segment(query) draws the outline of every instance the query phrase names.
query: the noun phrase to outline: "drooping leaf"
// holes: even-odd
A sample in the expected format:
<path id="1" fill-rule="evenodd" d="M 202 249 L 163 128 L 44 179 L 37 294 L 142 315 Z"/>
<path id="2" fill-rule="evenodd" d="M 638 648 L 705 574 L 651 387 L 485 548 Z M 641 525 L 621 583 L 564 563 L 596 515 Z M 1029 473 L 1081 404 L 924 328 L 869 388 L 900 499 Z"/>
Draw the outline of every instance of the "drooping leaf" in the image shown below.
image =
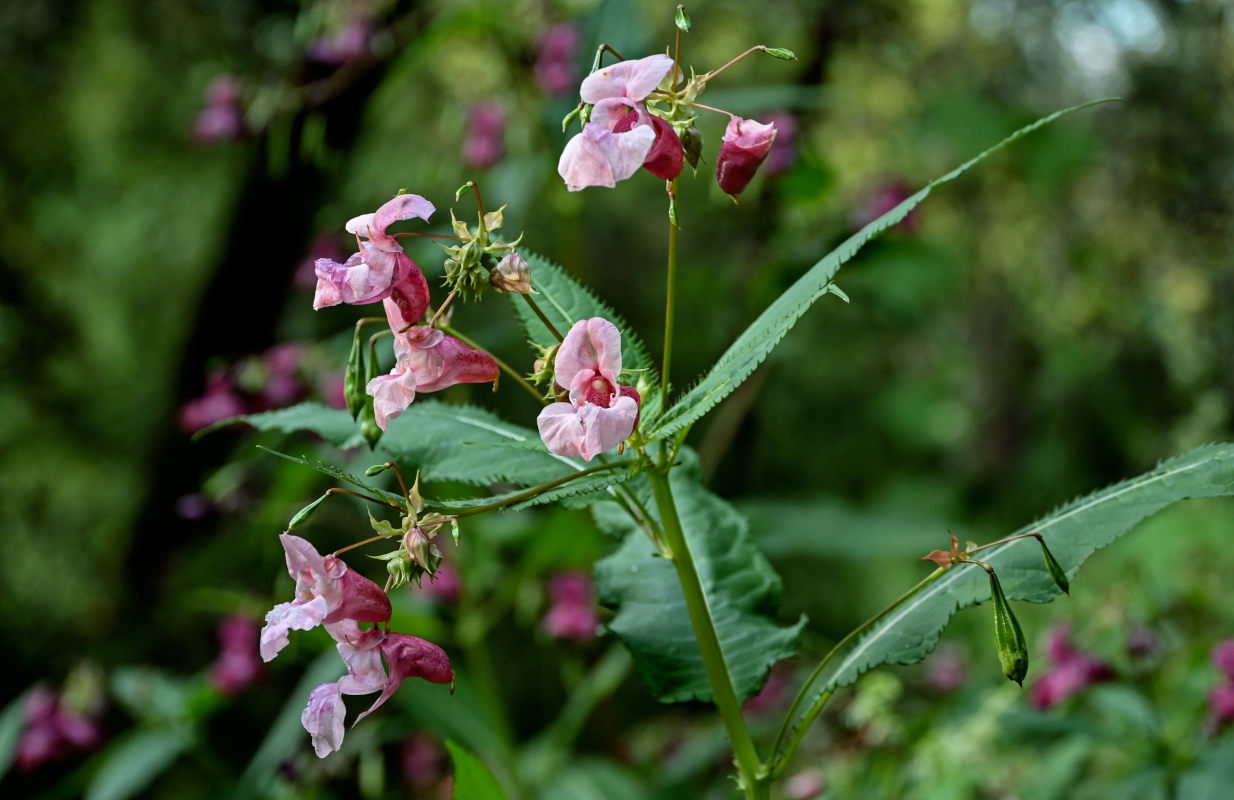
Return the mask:
<path id="1" fill-rule="evenodd" d="M 567 475 L 588 466 L 581 460 L 552 454 L 542 446 L 534 447 L 541 439 L 535 430 L 505 422 L 491 412 L 469 406 L 451 405 L 429 400 L 417 401 L 391 424 L 378 449 L 417 466 L 425 480 L 458 481 L 476 485 L 485 485 L 503 481 L 533 486 Z M 511 448 L 510 444 L 529 445 L 529 449 Z"/>
<path id="2" fill-rule="evenodd" d="M 588 475 L 567 482 L 524 500 L 512 503 L 504 508 L 508 510 L 518 510 L 563 499 L 597 492 L 628 480 L 636 474 L 636 470 L 626 467 Z M 514 490 L 498 495 L 486 497 L 452 500 L 435 500 L 429 502 L 429 507 L 442 512 L 455 512 L 489 505 L 516 497 L 527 490 Z"/>
<path id="3" fill-rule="evenodd" d="M 758 693 L 773 663 L 794 653 L 804 617 L 792 626 L 781 626 L 769 616 L 775 612 L 781 591 L 781 581 L 753 543 L 745 519 L 723 500 L 706 490 L 685 467 L 672 472 L 672 486 L 678 510 L 737 695 L 742 700 Z M 627 645 L 646 684 L 660 701 L 712 700 L 712 692 L 697 644 L 683 594 L 672 563 L 659 556 L 642 530 L 613 503 L 595 505 L 596 518 L 605 529 L 625 538 L 616 552 L 596 564 L 596 586 L 601 601 L 617 612 L 607 627 Z M 645 480 L 631 485 L 648 495 Z"/>
<path id="4" fill-rule="evenodd" d="M 352 447 L 362 443 L 358 426 L 347 411 L 328 407 L 317 402 L 306 402 L 287 408 L 236 417 L 222 421 L 199 432 L 196 437 L 223 427 L 244 422 L 260 430 L 271 430 L 289 433 L 301 431 L 313 432 L 335 447 L 344 448 Z"/>
<path id="5" fill-rule="evenodd" d="M 454 766 L 454 778 L 453 793 L 456 798 L 471 800 L 507 800 L 507 796 L 491 773 L 480 761 L 452 740 L 447 740 L 446 746 Z"/>
<path id="6" fill-rule="evenodd" d="M 532 298 L 561 335 L 565 335 L 577 320 L 598 316 L 604 317 L 615 324 L 621 332 L 623 368 L 630 370 L 648 369 L 651 365 L 645 346 L 618 314 L 572 278 L 560 267 L 538 255 L 522 253 L 531 266 L 531 283 L 537 294 Z M 522 297 L 511 294 L 510 298 L 529 338 L 538 345 L 545 347 L 557 344 L 558 340 L 548 330 Z"/>
<path id="7" fill-rule="evenodd" d="M 371 494 L 401 505 L 405 504 L 405 499 L 400 495 L 370 485 L 353 474 L 339 468 L 311 458 L 293 456 L 258 444 L 258 448 L 278 457 L 307 467 L 316 471 L 357 487 Z"/>
<path id="8" fill-rule="evenodd" d="M 768 307 L 741 335 L 697 384 L 662 415 L 645 434 L 652 440 L 662 439 L 695 422 L 741 384 L 762 362 L 811 305 L 830 290 L 831 283 L 839 269 L 869 241 L 886 229 L 900 222 L 939 185 L 952 181 L 971 167 L 1015 140 L 1065 115 L 1107 100 L 1099 100 L 1055 112 L 1017 131 L 952 171 L 935 180 L 888 212 L 868 224 L 819 261 Z"/>
<path id="9" fill-rule="evenodd" d="M 1075 501 L 1015 533 L 1040 533 L 1059 564 L 1071 578 L 1090 554 L 1114 541 L 1147 517 L 1179 500 L 1234 495 L 1234 443 L 1204 446 L 1162 463 L 1158 468 Z M 824 693 L 854 683 L 862 673 L 883 663 L 908 664 L 922 660 L 934 647 L 943 628 L 957 610 L 990 598 L 987 574 L 978 568 L 954 568 L 942 573 L 890 611 L 820 675 L 811 694 L 813 699 L 794 723 L 796 727 Z M 983 550 L 981 558 L 995 568 L 1008 598 L 1038 603 L 1049 602 L 1061 593 L 1043 560 L 1037 541 L 1030 537 Z"/>
<path id="10" fill-rule="evenodd" d="M 157 725 L 139 728 L 124 734 L 108 748 L 102 764 L 85 793 L 85 800 L 126 800 L 141 793 L 195 741 L 190 728 L 182 725 L 172 726 Z"/>

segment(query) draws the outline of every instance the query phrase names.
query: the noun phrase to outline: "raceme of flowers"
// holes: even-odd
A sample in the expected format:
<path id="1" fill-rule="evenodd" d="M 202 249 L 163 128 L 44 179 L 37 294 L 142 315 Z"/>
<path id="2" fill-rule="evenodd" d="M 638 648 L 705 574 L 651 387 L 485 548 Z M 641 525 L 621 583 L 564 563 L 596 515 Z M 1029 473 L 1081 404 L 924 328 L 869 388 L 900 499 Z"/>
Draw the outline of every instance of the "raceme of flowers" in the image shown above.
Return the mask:
<path id="1" fill-rule="evenodd" d="M 697 164 L 699 135 L 693 125 L 692 100 L 705 85 L 705 80 L 693 79 L 681 90 L 676 89 L 680 72 L 675 71 L 672 57 L 658 54 L 597 69 L 581 82 L 580 96 L 591 112 L 581 131 L 568 141 L 559 159 L 558 170 L 570 192 L 593 186 L 611 187 L 643 168 L 662 180 L 677 178 L 687 158 L 693 166 Z M 743 192 L 770 152 L 777 133 L 775 122 L 766 124 L 732 115 L 716 160 L 716 177 L 721 189 L 734 197 Z M 682 141 L 692 137 L 696 145 L 691 153 Z M 648 104 L 657 101 L 668 104 L 668 109 Z"/>
<path id="2" fill-rule="evenodd" d="M 333 555 L 321 556 L 309 542 L 286 532 L 280 536 L 285 552 L 288 571 L 296 582 L 294 600 L 276 606 L 266 615 L 266 623 L 260 634 L 260 651 L 263 661 L 271 661 L 289 642 L 289 630 L 309 630 L 321 624 L 334 640 L 347 672 L 338 681 L 322 684 L 312 691 L 300 721 L 312 737 L 315 753 L 321 758 L 341 748 L 344 732 L 345 706 L 341 696 L 381 693 L 371 707 L 357 718 L 356 723 L 385 703 L 407 677 L 419 677 L 438 684 L 452 683 L 453 673 L 448 656 L 435 644 L 409 635 L 392 633 L 378 626 L 362 629 L 359 622 L 388 623 L 392 611 L 387 593 Z"/>

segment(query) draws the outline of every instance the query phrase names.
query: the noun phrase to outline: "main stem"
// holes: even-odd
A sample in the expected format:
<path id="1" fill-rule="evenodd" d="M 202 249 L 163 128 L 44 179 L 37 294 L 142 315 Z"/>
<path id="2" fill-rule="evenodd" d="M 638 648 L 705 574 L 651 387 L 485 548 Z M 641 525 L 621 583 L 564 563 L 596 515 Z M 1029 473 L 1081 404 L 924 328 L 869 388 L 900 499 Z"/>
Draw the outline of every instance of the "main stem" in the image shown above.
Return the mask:
<path id="1" fill-rule="evenodd" d="M 697 570 L 688 546 L 667 476 L 654 469 L 647 472 L 650 478 L 670 559 L 676 569 L 715 702 L 731 740 L 742 786 L 750 797 L 765 796 L 767 784 L 757 778 L 762 766 L 742 716 L 741 705 L 736 696 Z"/>
<path id="2" fill-rule="evenodd" d="M 678 238 L 679 229 L 675 220 L 670 220 L 669 240 L 667 262 L 665 313 L 665 325 L 661 379 L 663 396 L 662 411 L 669 408 L 670 375 L 675 309 L 675 276 L 677 264 Z M 671 202 L 675 202 L 677 186 L 677 178 L 669 182 L 668 190 Z"/>

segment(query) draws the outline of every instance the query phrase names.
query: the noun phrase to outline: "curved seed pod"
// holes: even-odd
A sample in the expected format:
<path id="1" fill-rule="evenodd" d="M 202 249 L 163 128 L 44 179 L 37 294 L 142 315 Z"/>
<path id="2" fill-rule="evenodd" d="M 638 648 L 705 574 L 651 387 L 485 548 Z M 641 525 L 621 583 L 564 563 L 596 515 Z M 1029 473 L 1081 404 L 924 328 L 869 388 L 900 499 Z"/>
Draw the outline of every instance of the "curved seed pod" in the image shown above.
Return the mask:
<path id="1" fill-rule="evenodd" d="M 1028 667 L 1028 651 L 1024 635 L 995 574 L 990 570 L 991 594 L 993 602 L 995 640 L 1003 673 L 1011 680 L 1022 686 Z"/>

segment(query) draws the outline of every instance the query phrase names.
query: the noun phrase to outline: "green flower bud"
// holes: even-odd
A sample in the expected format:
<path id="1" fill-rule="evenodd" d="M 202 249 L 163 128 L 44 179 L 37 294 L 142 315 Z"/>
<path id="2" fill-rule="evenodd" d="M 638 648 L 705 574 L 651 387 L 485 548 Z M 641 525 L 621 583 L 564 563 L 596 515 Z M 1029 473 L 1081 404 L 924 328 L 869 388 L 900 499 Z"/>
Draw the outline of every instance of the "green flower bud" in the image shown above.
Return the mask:
<path id="1" fill-rule="evenodd" d="M 405 536 L 403 540 L 403 546 L 413 562 L 430 575 L 434 575 L 442 557 L 440 552 L 423 529 L 417 526 L 412 528 Z"/>
<path id="2" fill-rule="evenodd" d="M 331 494 L 327 492 L 303 508 L 295 514 L 288 524 L 287 530 L 293 530 L 300 526 L 311 517 Z"/>
<path id="3" fill-rule="evenodd" d="M 1064 593 L 1069 595 L 1069 580 L 1064 569 L 1054 557 L 1046 545 L 1043 539 L 1038 539 L 1042 549 L 1047 569 L 1052 578 L 1060 590 Z"/>
<path id="4" fill-rule="evenodd" d="M 767 47 L 764 52 L 776 58 L 784 60 L 797 60 L 797 56 L 790 50 L 783 48 L 777 48 Z"/>
<path id="5" fill-rule="evenodd" d="M 701 133 L 694 124 L 678 132 L 683 148 L 683 154 L 686 161 L 693 169 L 697 169 L 703 145 L 703 138 Z"/>
<path id="6" fill-rule="evenodd" d="M 678 5 L 676 10 L 675 21 L 676 27 L 683 32 L 689 32 L 691 28 L 691 21 L 685 10 L 683 5 Z"/>
<path id="7" fill-rule="evenodd" d="M 390 464 L 382 463 L 384 464 L 374 465 L 368 468 L 364 473 L 366 477 L 374 477 L 380 474 L 390 468 Z"/>
<path id="8" fill-rule="evenodd" d="M 364 406 L 366 395 L 366 383 L 364 379 L 363 350 L 361 326 L 357 324 L 355 330 L 344 379 L 344 393 L 346 405 L 354 420 L 358 417 Z"/>
<path id="9" fill-rule="evenodd" d="M 1000 661 L 1004 675 L 1021 686 L 1027 673 L 1028 663 L 1028 650 L 1024 635 L 995 574 L 990 570 L 991 594 L 994 610 L 994 635 Z"/>

